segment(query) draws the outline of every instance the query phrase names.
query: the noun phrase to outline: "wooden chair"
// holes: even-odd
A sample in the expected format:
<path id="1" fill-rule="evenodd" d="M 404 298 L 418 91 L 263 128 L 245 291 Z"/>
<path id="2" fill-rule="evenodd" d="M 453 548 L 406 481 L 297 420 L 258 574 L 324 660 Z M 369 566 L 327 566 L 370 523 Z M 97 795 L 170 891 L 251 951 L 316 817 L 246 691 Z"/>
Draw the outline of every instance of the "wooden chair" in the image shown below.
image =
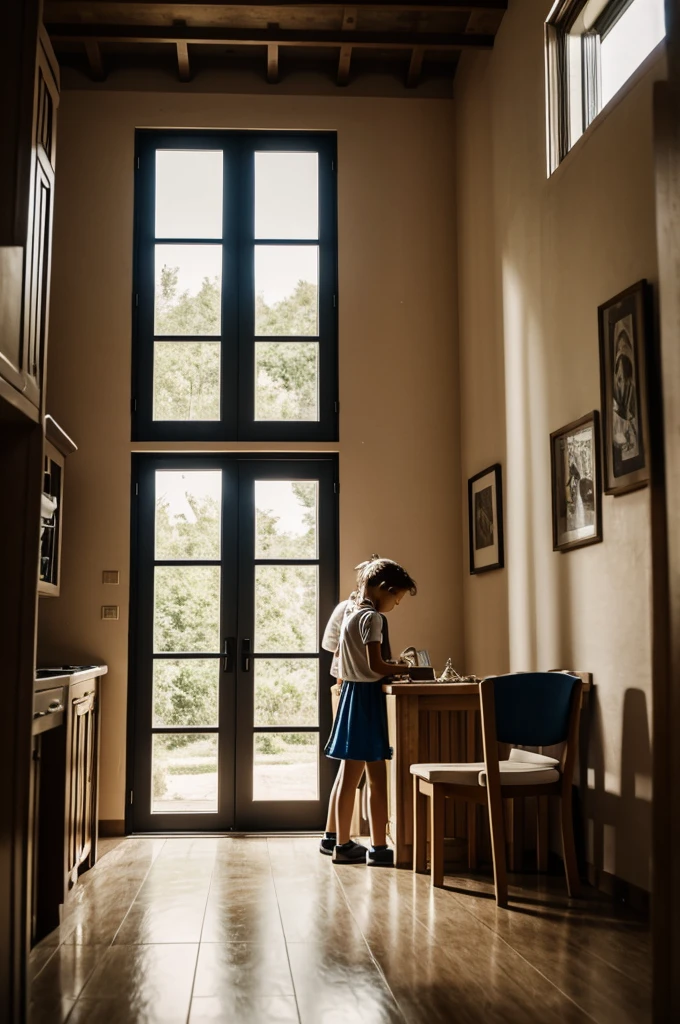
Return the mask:
<path id="1" fill-rule="evenodd" d="M 430 800 L 430 867 L 432 886 L 443 886 L 445 798 L 450 797 L 488 806 L 496 897 L 498 906 L 506 906 L 508 900 L 503 799 L 555 795 L 560 797 L 562 842 L 568 893 L 575 898 L 580 891 L 572 818 L 572 784 L 576 757 L 582 681 L 572 675 L 552 673 L 519 673 L 484 679 L 480 685 L 480 695 L 484 761 L 470 764 L 415 764 L 411 766 L 414 786 L 414 872 L 426 871 L 427 804 Z M 560 760 L 517 748 L 552 746 L 565 743 Z M 498 743 L 513 746 L 509 758 L 499 761 Z"/>

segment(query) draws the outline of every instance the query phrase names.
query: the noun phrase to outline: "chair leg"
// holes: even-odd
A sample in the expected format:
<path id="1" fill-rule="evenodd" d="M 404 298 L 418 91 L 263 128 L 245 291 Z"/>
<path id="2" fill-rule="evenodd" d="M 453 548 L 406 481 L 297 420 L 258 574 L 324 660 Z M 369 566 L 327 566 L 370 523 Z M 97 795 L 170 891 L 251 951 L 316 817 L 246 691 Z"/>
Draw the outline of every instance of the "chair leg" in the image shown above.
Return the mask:
<path id="1" fill-rule="evenodd" d="M 505 837 L 503 801 L 499 792 L 494 792 L 489 786 L 488 801 L 489 818 L 496 899 L 497 905 L 501 907 L 507 906 L 508 900 Z"/>
<path id="2" fill-rule="evenodd" d="M 420 791 L 419 778 L 413 775 L 413 789 L 414 803 L 413 826 L 414 830 L 413 843 L 413 872 L 426 873 L 427 861 L 426 845 L 427 841 L 427 796 Z"/>
<path id="3" fill-rule="evenodd" d="M 431 875 L 431 883 L 433 887 L 443 887 L 444 873 L 444 842 L 445 820 L 445 798 L 443 788 L 435 782 L 432 786 L 431 808 L 430 853 Z"/>
<path id="4" fill-rule="evenodd" d="M 546 873 L 548 869 L 549 824 L 549 797 L 538 796 L 537 799 L 537 870 L 541 873 Z"/>
<path id="5" fill-rule="evenodd" d="M 582 892 L 577 862 L 573 824 L 572 795 L 570 786 L 562 795 L 560 800 L 561 810 L 561 826 L 564 862 L 568 893 L 570 897 L 577 898 Z"/>
<path id="6" fill-rule="evenodd" d="M 477 835 L 477 804 L 470 800 L 467 805 L 468 848 L 468 870 L 475 871 L 478 866 Z"/>

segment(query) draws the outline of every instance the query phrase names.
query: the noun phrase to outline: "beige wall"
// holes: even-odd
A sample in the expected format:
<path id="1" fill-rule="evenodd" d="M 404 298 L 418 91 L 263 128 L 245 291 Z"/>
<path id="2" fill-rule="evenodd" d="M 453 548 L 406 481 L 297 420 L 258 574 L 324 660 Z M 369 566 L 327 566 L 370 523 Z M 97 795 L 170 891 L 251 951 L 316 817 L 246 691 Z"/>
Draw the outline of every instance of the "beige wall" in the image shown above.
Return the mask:
<path id="1" fill-rule="evenodd" d="M 317 447 L 340 452 L 340 551 L 343 594 L 353 585 L 352 566 L 375 550 L 401 560 L 419 581 L 422 594 L 396 611 L 392 628 L 396 648 L 411 642 L 430 647 L 438 667 L 449 654 L 457 664 L 462 656 L 460 590 L 461 559 L 460 470 L 457 445 L 455 259 L 453 191 L 453 103 L 449 100 L 207 95 L 119 91 L 65 91 L 60 110 L 49 369 L 48 409 L 76 441 L 80 451 L 67 461 L 62 596 L 40 604 L 40 662 L 105 660 L 110 666 L 103 702 L 101 818 L 121 819 L 124 811 L 131 451 L 170 445 L 131 445 L 129 415 L 134 128 L 138 126 L 335 129 L 338 133 L 341 443 Z M 102 569 L 120 569 L 120 589 L 100 585 Z M 119 602 L 120 621 L 101 622 L 100 605 Z M 203 445 L 214 450 L 258 449 L 257 445 Z M 379 501 L 380 482 L 391 497 Z"/>
<path id="2" fill-rule="evenodd" d="M 564 555 L 552 552 L 549 433 L 600 406 L 597 306 L 642 277 L 656 281 L 651 114 L 652 82 L 665 74 L 663 57 L 654 58 L 628 91 L 595 123 L 551 179 L 546 178 L 543 24 L 552 3 L 545 0 L 511 4 L 491 55 L 465 55 L 456 81 L 458 250 L 461 365 L 461 456 L 463 481 L 496 460 L 503 462 L 507 570 L 462 580 L 467 669 L 478 672 L 569 667 L 594 673 L 592 733 L 588 751 L 587 838 L 589 862 L 640 886 L 649 889 L 651 768 L 650 533 L 649 490 L 603 501 L 604 543 Z"/>

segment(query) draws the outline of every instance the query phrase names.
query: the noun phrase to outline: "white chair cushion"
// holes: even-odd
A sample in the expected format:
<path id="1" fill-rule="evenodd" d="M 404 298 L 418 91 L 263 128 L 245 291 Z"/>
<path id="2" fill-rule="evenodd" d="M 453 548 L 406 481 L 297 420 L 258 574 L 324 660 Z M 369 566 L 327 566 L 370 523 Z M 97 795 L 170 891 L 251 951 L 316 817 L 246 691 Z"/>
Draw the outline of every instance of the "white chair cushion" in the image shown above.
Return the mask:
<path id="1" fill-rule="evenodd" d="M 547 784 L 560 780 L 559 761 L 554 758 L 524 750 L 513 749 L 510 753 L 510 758 L 499 762 L 501 785 L 524 785 Z M 450 763 L 414 764 L 410 768 L 411 773 L 429 782 L 439 782 L 460 785 L 477 785 L 486 786 L 486 774 L 484 762 Z"/>
<path id="2" fill-rule="evenodd" d="M 423 764 L 415 764 L 410 767 L 411 773 L 429 782 L 440 782 L 453 783 L 461 785 L 478 785 L 480 772 L 484 770 L 484 761 L 475 763 L 465 763 L 449 764 L 445 763 Z"/>
<path id="3" fill-rule="evenodd" d="M 559 767 L 559 760 L 549 756 L 527 750 L 516 748 L 510 750 L 509 759 L 512 762 L 522 762 L 531 764 L 537 766 L 544 766 Z"/>

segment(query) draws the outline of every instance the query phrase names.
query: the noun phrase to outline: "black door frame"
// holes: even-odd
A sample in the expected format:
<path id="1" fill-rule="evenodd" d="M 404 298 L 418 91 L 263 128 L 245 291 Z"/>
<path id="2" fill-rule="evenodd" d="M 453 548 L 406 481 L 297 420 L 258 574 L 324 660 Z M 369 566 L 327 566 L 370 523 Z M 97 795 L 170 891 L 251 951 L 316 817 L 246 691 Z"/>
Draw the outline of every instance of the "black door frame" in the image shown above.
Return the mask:
<path id="1" fill-rule="evenodd" d="M 324 582 L 319 591 L 319 634 L 337 599 L 339 539 L 338 500 L 338 455 L 334 453 L 285 453 L 177 452 L 169 453 L 132 453 L 130 588 L 125 834 L 148 832 L 235 832 L 236 814 L 241 813 L 240 830 L 292 831 L 322 828 L 326 805 L 334 775 L 334 765 L 322 756 L 319 762 L 319 801 L 299 802 L 292 810 L 290 802 L 257 802 L 257 810 L 246 814 L 243 784 L 238 788 L 235 766 L 244 755 L 254 729 L 236 734 L 236 700 L 241 700 L 238 717 L 252 713 L 252 693 L 243 707 L 244 686 L 239 697 L 236 690 L 241 648 L 236 621 L 229 621 L 229 603 L 226 599 L 227 579 L 237 578 L 239 551 L 226 542 L 228 529 L 223 516 L 221 563 L 227 568 L 222 577 L 221 606 L 222 635 L 239 642 L 230 643 L 228 671 L 220 671 L 220 717 L 222 742 L 220 746 L 219 767 L 222 794 L 217 814 L 163 815 L 138 810 L 142 805 L 132 797 L 141 774 L 150 777 L 150 751 L 139 756 L 136 740 L 149 732 L 152 712 L 142 704 L 149 690 L 142 684 L 144 665 L 152 645 L 149 628 L 140 622 L 144 605 L 153 607 L 148 595 L 153 575 L 144 572 L 139 554 L 144 530 L 153 525 L 154 503 L 144 503 L 144 476 L 152 480 L 155 469 L 220 469 L 224 472 L 222 493 L 228 484 L 230 466 L 237 496 L 239 467 L 261 463 L 318 467 L 318 478 L 327 485 L 324 537 L 319 539 L 326 564 Z M 326 681 L 330 684 L 330 654 L 319 645 L 319 741 L 322 745 L 331 728 L 331 699 L 324 699 Z M 240 509 L 233 508 L 237 520 L 236 537 L 241 529 Z M 196 732 L 210 732 L 199 727 Z"/>

